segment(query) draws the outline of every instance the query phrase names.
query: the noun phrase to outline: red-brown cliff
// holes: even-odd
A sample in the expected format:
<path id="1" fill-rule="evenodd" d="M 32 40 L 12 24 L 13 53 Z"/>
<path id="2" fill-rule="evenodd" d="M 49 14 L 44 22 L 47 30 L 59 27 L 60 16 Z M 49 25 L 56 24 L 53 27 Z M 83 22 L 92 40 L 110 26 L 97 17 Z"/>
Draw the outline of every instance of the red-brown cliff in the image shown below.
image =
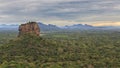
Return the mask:
<path id="1" fill-rule="evenodd" d="M 38 36 L 40 36 L 40 29 L 37 23 L 35 22 L 28 22 L 30 23 L 22 24 L 19 26 L 19 36 L 18 34 L 19 37 L 25 34 L 32 34 Z"/>

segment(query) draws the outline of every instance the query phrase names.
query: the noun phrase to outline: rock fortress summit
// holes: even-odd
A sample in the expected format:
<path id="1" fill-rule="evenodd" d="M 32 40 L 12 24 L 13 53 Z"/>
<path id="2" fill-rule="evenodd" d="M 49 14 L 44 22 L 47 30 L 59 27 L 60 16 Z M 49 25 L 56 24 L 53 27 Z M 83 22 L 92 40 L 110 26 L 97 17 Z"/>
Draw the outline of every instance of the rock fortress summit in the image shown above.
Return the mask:
<path id="1" fill-rule="evenodd" d="M 21 35 L 29 34 L 33 35 L 40 36 L 40 28 L 37 23 L 38 22 L 27 22 L 29 23 L 21 24 L 19 27 L 19 32 L 18 37 L 23 36 Z"/>

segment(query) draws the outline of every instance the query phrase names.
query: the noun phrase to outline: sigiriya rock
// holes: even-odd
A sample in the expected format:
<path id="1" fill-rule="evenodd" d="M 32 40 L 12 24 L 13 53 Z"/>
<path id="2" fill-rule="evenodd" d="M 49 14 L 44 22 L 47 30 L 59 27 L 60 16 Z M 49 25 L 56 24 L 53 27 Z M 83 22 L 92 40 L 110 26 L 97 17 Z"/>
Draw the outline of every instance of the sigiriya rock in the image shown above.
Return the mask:
<path id="1" fill-rule="evenodd" d="M 29 34 L 33 35 L 40 36 L 40 29 L 38 24 L 36 23 L 38 22 L 29 22 L 25 24 L 21 24 L 19 27 L 19 33 L 18 37 L 23 36 L 21 35 Z"/>

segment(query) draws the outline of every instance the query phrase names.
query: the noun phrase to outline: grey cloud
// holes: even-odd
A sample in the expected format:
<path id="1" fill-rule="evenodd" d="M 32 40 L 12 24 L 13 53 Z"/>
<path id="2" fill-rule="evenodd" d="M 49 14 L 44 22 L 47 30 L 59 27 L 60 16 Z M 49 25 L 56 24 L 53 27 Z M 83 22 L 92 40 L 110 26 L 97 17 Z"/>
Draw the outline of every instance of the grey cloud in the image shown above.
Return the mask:
<path id="1" fill-rule="evenodd" d="M 120 21 L 119 19 L 120 17 L 120 1 L 118 0 L 100 0 L 0 0 L 0 23 L 11 22 L 23 22 L 27 20 L 33 20 L 37 21 L 42 20 L 47 20 L 51 21 L 58 20 L 77 21 L 82 22 L 87 21 L 85 22 L 100 21 Z"/>

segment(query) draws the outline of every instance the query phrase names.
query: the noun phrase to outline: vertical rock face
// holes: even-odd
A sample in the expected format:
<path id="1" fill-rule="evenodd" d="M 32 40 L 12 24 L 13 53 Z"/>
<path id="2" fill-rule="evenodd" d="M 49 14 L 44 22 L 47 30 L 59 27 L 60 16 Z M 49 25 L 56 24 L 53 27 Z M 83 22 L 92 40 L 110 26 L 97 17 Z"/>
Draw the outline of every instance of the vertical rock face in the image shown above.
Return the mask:
<path id="1" fill-rule="evenodd" d="M 19 26 L 19 33 L 18 37 L 19 37 L 25 34 L 32 34 L 38 36 L 40 35 L 40 29 L 37 23 L 35 22 L 28 22 L 30 23 L 22 24 Z"/>

